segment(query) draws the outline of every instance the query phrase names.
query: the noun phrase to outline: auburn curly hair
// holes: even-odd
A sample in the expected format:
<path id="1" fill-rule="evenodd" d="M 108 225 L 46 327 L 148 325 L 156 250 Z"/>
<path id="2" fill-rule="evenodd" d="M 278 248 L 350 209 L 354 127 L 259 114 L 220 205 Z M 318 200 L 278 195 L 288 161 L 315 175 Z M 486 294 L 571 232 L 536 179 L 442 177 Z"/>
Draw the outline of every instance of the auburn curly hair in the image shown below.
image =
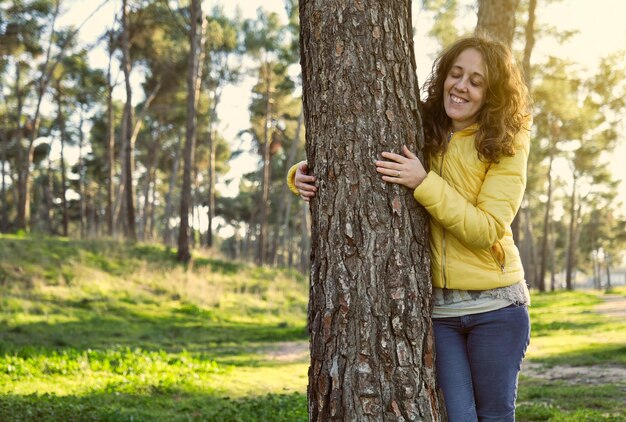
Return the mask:
<path id="1" fill-rule="evenodd" d="M 442 153 L 447 150 L 452 123 L 444 108 L 444 82 L 460 53 L 469 48 L 475 48 L 482 56 L 486 70 L 485 103 L 479 112 L 476 120 L 479 126 L 475 139 L 475 145 L 479 158 L 491 162 L 497 162 L 504 155 L 510 156 L 515 153 L 514 136 L 530 122 L 530 98 L 521 71 L 514 61 L 511 50 L 502 43 L 481 36 L 475 36 L 458 40 L 450 46 L 435 60 L 431 73 L 423 87 L 422 91 L 426 94 L 426 99 L 422 105 L 424 119 L 425 147 L 428 154 Z"/>

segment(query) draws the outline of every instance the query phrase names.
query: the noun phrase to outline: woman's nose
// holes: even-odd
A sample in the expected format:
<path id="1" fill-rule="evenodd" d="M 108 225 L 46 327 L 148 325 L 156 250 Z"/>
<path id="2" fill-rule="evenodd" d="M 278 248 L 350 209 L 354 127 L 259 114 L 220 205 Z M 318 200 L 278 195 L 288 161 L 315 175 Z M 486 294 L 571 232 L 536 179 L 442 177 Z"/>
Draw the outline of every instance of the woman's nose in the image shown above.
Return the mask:
<path id="1" fill-rule="evenodd" d="M 455 84 L 455 88 L 460 91 L 465 92 L 467 89 L 468 80 L 464 78 L 462 78 L 458 80 L 459 81 Z"/>

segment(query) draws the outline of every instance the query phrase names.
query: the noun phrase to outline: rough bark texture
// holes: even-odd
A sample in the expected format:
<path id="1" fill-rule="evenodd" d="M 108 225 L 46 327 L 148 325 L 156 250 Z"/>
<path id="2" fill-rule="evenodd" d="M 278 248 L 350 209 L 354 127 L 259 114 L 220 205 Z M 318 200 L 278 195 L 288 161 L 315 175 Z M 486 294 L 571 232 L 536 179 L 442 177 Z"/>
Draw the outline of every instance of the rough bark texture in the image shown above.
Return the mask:
<path id="1" fill-rule="evenodd" d="M 409 0 L 367 3 L 362 0 L 300 0 L 301 46 L 308 166 L 318 178 L 318 194 L 311 204 L 312 224 L 312 259 L 309 312 L 309 326 L 311 345 L 308 394 L 310 421 L 436 421 L 445 419 L 442 400 L 436 389 L 431 321 L 431 290 L 428 253 L 427 216 L 407 189 L 384 183 L 376 173 L 374 163 L 382 151 L 399 151 L 403 143 L 415 151 L 422 145 L 423 139 L 418 108 L 419 98 L 412 39 L 411 5 Z"/>
<path id="2" fill-rule="evenodd" d="M 478 17 L 477 21 L 476 32 L 488 35 L 495 39 L 499 40 L 509 46 L 512 44 L 515 28 L 515 13 L 520 0 L 479 0 Z"/>

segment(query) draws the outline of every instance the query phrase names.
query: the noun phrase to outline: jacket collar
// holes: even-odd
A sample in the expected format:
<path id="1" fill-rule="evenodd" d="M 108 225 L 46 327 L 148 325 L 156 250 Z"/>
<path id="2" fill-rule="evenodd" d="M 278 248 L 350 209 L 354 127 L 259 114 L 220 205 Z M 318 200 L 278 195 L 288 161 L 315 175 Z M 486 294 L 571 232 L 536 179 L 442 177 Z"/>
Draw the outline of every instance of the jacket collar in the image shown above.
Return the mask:
<path id="1" fill-rule="evenodd" d="M 478 131 L 478 130 L 480 126 L 477 122 L 459 131 L 453 132 L 456 134 L 463 136 L 467 136 L 473 134 Z"/>

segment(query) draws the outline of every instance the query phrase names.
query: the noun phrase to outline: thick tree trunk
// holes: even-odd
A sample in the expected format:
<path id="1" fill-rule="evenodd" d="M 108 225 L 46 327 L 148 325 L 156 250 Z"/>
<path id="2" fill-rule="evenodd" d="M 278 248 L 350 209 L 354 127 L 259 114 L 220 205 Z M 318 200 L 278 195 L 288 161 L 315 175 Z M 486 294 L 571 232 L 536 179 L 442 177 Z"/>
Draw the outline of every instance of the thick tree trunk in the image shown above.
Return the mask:
<path id="1" fill-rule="evenodd" d="M 180 213 L 180 220 L 177 257 L 179 261 L 188 262 L 191 256 L 189 245 L 190 228 L 189 219 L 189 213 L 192 202 L 192 181 L 193 159 L 195 150 L 196 134 L 196 105 L 199 92 L 199 70 L 200 56 L 203 34 L 203 19 L 200 0 L 192 0 L 191 7 L 190 47 L 187 76 L 186 140 L 183 154 L 184 158 L 183 183 L 181 192 Z"/>
<path id="2" fill-rule="evenodd" d="M 436 388 L 431 318 L 431 293 L 426 212 L 413 200 L 410 190 L 382 182 L 373 165 L 382 151 L 399 151 L 404 143 L 415 152 L 423 143 L 413 48 L 410 0 L 397 0 L 381 3 L 341 0 L 324 1 L 300 0 L 302 66 L 308 166 L 318 178 L 318 194 L 311 204 L 312 226 L 312 262 L 310 286 L 309 325 L 311 352 L 308 393 L 310 421 L 394 421 L 403 420 L 438 421 L 445 419 L 442 399 Z"/>
<path id="3" fill-rule="evenodd" d="M 510 46 L 511 46 L 515 30 L 515 13 L 520 0 L 478 0 L 478 16 L 476 29 L 476 33 L 481 34 L 485 34 Z"/>

